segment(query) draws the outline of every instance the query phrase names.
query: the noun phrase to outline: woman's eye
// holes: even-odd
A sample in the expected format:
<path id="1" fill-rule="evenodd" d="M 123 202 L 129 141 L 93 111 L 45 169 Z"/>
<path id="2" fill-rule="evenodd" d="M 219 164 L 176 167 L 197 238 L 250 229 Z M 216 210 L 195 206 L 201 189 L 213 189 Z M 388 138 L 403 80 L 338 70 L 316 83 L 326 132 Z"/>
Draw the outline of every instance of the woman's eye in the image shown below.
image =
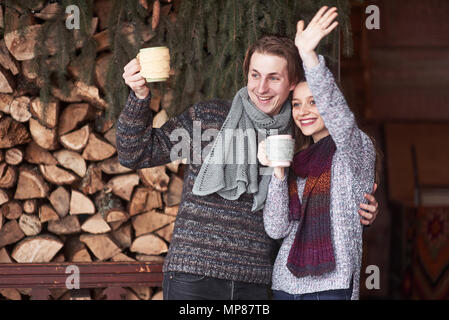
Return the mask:
<path id="1" fill-rule="evenodd" d="M 257 78 L 258 76 L 258 74 L 252 74 L 252 76 L 251 74 L 252 78 Z"/>
<path id="2" fill-rule="evenodd" d="M 293 103 L 293 107 L 299 107 L 302 105 L 299 103 Z"/>

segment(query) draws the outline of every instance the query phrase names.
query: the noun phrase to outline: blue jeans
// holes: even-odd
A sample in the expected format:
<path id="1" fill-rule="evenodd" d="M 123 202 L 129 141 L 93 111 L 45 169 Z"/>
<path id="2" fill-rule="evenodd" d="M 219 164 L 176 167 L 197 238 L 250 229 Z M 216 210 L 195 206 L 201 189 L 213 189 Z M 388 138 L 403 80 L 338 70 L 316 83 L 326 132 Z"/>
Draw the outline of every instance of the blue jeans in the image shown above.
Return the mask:
<path id="1" fill-rule="evenodd" d="M 352 293 L 352 283 L 349 289 L 345 289 L 329 290 L 312 293 L 302 294 L 290 294 L 280 290 L 273 290 L 273 300 L 350 300 Z"/>
<path id="2" fill-rule="evenodd" d="M 269 300 L 269 287 L 264 284 L 260 284 L 241 282 L 215 278 L 205 276 L 179 272 L 165 272 L 163 279 L 163 299 L 166 300 Z"/>

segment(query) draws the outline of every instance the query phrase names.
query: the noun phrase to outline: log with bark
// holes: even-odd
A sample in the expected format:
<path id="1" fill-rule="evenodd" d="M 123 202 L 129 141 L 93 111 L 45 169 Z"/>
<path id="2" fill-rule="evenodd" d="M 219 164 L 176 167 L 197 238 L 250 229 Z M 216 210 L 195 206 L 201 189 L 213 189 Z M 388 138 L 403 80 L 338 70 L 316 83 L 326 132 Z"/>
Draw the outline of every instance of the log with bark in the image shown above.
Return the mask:
<path id="1" fill-rule="evenodd" d="M 39 209 L 39 216 L 41 223 L 44 223 L 50 221 L 55 221 L 59 220 L 59 217 L 55 210 L 48 204 L 43 204 Z"/>
<path id="2" fill-rule="evenodd" d="M 49 195 L 49 200 L 55 210 L 60 217 L 63 217 L 67 215 L 69 211 L 70 207 L 70 193 L 63 187 L 61 186 L 57 188 Z"/>
<path id="3" fill-rule="evenodd" d="M 16 191 L 14 197 L 16 199 L 22 200 L 29 199 L 44 198 L 48 196 L 49 188 L 48 184 L 44 181 L 43 177 L 39 174 L 36 168 L 24 166 L 19 169 L 19 176 Z"/>
<path id="4" fill-rule="evenodd" d="M 5 162 L 10 165 L 16 166 L 20 164 L 23 160 L 24 154 L 22 150 L 18 148 L 11 148 L 7 150 L 5 154 Z"/>
<path id="5" fill-rule="evenodd" d="M 42 224 L 40 220 L 36 215 L 22 214 L 20 217 L 19 222 L 19 226 L 23 232 L 26 236 L 33 236 L 37 235 L 41 232 L 42 228 Z"/>
<path id="6" fill-rule="evenodd" d="M 153 232 L 169 224 L 174 221 L 173 217 L 163 214 L 157 212 L 157 211 L 153 210 L 145 213 L 140 214 L 132 218 L 132 222 L 135 232 L 136 237 L 144 234 Z"/>
<path id="7" fill-rule="evenodd" d="M 16 182 L 17 178 L 17 169 L 15 166 L 11 166 L 6 163 L 0 163 L 0 188 L 10 188 L 14 186 Z"/>
<path id="8" fill-rule="evenodd" d="M 37 200 L 35 199 L 28 199 L 24 201 L 23 202 L 23 211 L 26 213 L 31 214 L 36 212 L 37 210 Z"/>
<path id="9" fill-rule="evenodd" d="M 121 252 L 121 250 L 113 240 L 111 236 L 107 235 L 98 235 L 82 234 L 80 237 L 80 241 L 86 244 L 86 245 L 95 256 L 101 261 L 106 260 L 111 258 L 115 255 Z"/>
<path id="10" fill-rule="evenodd" d="M 13 200 L 3 204 L 0 208 L 0 210 L 5 218 L 10 220 L 17 219 L 22 215 L 23 211 L 22 205 L 19 201 Z"/>
<path id="11" fill-rule="evenodd" d="M 30 134 L 26 128 L 22 123 L 18 122 L 10 117 L 6 116 L 0 119 L 0 149 L 5 148 L 9 148 L 30 142 L 31 140 Z"/>
<path id="12" fill-rule="evenodd" d="M 63 246 L 63 242 L 54 236 L 48 235 L 39 235 L 41 236 L 29 237 L 26 238 L 16 245 L 11 255 L 13 259 L 20 263 L 47 263 L 51 261 L 56 254 Z"/>
<path id="13" fill-rule="evenodd" d="M 96 210 L 93 202 L 89 197 L 78 191 L 72 189 L 71 194 L 70 203 L 70 207 L 69 211 L 70 215 L 87 214 L 94 214 Z"/>
<path id="14" fill-rule="evenodd" d="M 102 234 L 111 231 L 111 228 L 106 221 L 105 221 L 100 213 L 97 213 L 84 222 L 84 223 L 81 227 L 82 230 L 89 233 L 94 234 Z"/>

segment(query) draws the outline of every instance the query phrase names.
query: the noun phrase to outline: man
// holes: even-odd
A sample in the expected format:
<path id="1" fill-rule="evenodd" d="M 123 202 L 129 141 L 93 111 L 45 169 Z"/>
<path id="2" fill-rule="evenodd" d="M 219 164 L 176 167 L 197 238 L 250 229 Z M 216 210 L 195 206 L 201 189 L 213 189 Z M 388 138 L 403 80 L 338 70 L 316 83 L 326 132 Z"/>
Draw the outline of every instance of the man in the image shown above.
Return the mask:
<path id="1" fill-rule="evenodd" d="M 257 154 L 257 143 L 255 135 L 248 135 L 248 142 L 237 150 L 215 142 L 221 141 L 227 131 L 241 130 L 267 134 L 274 130 L 281 134 L 291 132 L 291 106 L 288 98 L 301 76 L 301 62 L 297 49 L 292 40 L 282 37 L 268 36 L 259 40 L 248 49 L 244 64 L 244 71 L 248 78 L 247 86 L 238 91 L 232 102 L 215 100 L 195 104 L 179 116 L 171 119 L 159 129 L 152 128 L 152 116 L 148 106 L 151 95 L 144 78 L 139 74 L 140 68 L 135 58 L 125 66 L 123 76 L 127 85 L 132 89 L 128 101 L 117 122 L 117 147 L 120 163 L 127 167 L 135 169 L 156 166 L 171 162 L 171 151 L 177 142 L 170 138 L 174 130 L 183 130 L 193 137 L 194 124 L 200 124 L 201 132 L 212 129 L 219 131 L 214 143 L 207 145 L 207 141 L 201 141 L 201 151 L 207 146 L 211 148 L 202 163 L 189 162 L 185 171 L 182 197 L 169 250 L 164 263 L 164 279 L 163 283 L 164 299 L 254 299 L 261 300 L 269 298 L 269 288 L 276 245 L 265 233 L 262 212 L 270 176 L 260 174 L 258 164 L 250 161 L 252 153 Z M 377 201 L 369 194 L 370 203 L 361 214 L 374 221 L 377 211 Z M 249 155 L 243 163 L 228 161 L 229 152 Z"/>

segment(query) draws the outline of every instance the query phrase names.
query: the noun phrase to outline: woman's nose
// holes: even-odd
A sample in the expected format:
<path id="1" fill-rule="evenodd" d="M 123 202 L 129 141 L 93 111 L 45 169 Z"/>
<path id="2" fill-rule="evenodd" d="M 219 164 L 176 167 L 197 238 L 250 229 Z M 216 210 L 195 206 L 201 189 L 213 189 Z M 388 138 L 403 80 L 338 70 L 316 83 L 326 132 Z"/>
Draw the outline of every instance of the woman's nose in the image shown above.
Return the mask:
<path id="1" fill-rule="evenodd" d="M 307 107 L 307 106 L 302 105 L 300 106 L 294 107 L 295 113 L 300 116 L 307 115 L 309 112 L 308 108 Z"/>

